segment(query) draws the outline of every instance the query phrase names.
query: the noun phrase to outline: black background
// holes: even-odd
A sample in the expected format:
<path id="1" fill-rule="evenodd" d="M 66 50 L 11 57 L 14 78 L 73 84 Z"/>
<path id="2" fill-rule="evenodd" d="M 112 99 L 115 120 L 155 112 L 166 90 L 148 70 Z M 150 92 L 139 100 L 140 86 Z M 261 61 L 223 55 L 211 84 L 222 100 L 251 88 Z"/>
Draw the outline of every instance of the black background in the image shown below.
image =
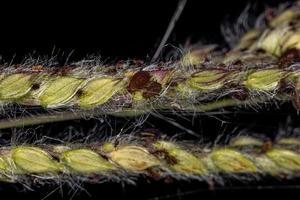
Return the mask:
<path id="1" fill-rule="evenodd" d="M 61 1 L 57 2 L 53 1 L 26 2 L 11 2 L 7 4 L 1 1 L 0 6 L 1 10 L 0 15 L 0 54 L 5 62 L 15 58 L 15 62 L 21 61 L 26 55 L 35 55 L 35 57 L 43 55 L 59 55 L 62 60 L 64 59 L 72 52 L 71 60 L 79 60 L 90 54 L 94 54 L 101 55 L 103 59 L 109 58 L 115 60 L 133 58 L 145 59 L 152 56 L 163 35 L 177 5 L 177 0 L 129 1 L 124 1 L 109 0 L 105 1 Z M 168 43 L 177 46 L 183 44 L 189 39 L 194 43 L 200 40 L 207 42 L 212 42 L 219 43 L 223 41 L 220 32 L 220 24 L 229 16 L 233 18 L 238 16 L 246 6 L 249 3 L 256 5 L 258 10 L 268 6 L 276 5 L 284 0 L 253 0 L 249 1 L 235 0 L 218 1 L 208 0 L 188 0 L 186 7 L 171 36 Z"/>
<path id="2" fill-rule="evenodd" d="M 64 63 L 71 54 L 69 61 L 76 61 L 92 54 L 100 55 L 104 59 L 114 60 L 135 58 L 149 60 L 154 53 L 163 35 L 177 5 L 177 1 L 173 0 L 121 1 L 112 0 L 108 1 L 91 2 L 87 1 L 77 2 L 73 1 L 49 2 L 42 1 L 33 3 L 26 2 L 12 2 L 8 5 L 0 2 L 0 53 L 3 62 L 20 62 L 27 56 L 57 56 L 59 61 Z M 188 39 L 194 43 L 200 40 L 206 43 L 224 43 L 220 30 L 220 24 L 226 20 L 236 18 L 249 3 L 257 5 L 257 12 L 269 6 L 276 6 L 280 2 L 287 2 L 282 0 L 254 0 L 250 1 L 232 0 L 215 1 L 211 0 L 189 0 L 168 42 L 176 47 L 184 45 Z M 226 198 L 268 197 L 283 196 L 293 193 L 300 193 L 296 190 L 284 189 L 251 190 L 243 189 L 229 189 L 218 191 L 198 190 L 202 183 L 194 183 L 178 182 L 168 185 L 160 183 L 145 183 L 141 181 L 140 185 L 123 187 L 117 184 L 95 185 L 86 186 L 92 197 L 83 192 L 76 194 L 73 199 L 89 198 L 100 199 L 107 195 L 111 197 L 118 197 L 123 199 L 136 197 L 151 198 L 162 196 L 178 199 L 182 198 L 191 199 L 209 198 L 213 197 Z M 293 115 L 294 120 L 298 120 L 298 116 L 288 111 L 292 108 L 288 105 L 285 111 L 267 111 L 262 114 L 249 114 L 226 116 L 226 120 L 233 122 L 226 129 L 231 130 L 235 127 L 247 128 L 251 127 L 263 132 L 268 132 L 270 136 L 277 132 L 279 127 L 287 121 L 289 115 Z M 42 187 L 33 192 L 20 192 L 20 186 L 7 184 L 0 187 L 1 200 L 6 194 L 9 198 L 36 199 L 41 199 L 51 192 L 53 188 Z M 201 117 L 196 126 L 190 128 L 199 133 L 207 133 L 212 132 L 214 136 L 223 131 L 222 121 L 211 117 Z M 153 124 L 163 127 L 164 131 L 171 131 L 170 125 L 163 124 L 159 119 L 150 119 Z M 63 197 L 59 191 L 49 195 L 49 199 L 56 198 L 71 199 L 66 191 Z M 54 125 L 46 125 L 43 129 L 57 129 L 71 125 L 67 122 Z M 88 126 L 96 121 L 84 121 L 82 126 Z"/>

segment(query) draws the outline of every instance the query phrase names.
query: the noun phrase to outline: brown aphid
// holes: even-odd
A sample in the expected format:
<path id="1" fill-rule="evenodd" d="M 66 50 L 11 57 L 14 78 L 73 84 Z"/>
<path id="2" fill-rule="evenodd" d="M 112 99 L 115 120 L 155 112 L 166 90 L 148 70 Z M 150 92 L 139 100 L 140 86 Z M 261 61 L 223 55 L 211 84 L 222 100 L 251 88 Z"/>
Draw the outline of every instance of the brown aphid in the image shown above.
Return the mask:
<path id="1" fill-rule="evenodd" d="M 150 81 L 151 77 L 149 73 L 150 72 L 142 71 L 138 71 L 140 72 L 136 72 L 132 77 L 127 88 L 127 89 L 129 92 L 133 92 L 139 90 L 144 89 Z"/>

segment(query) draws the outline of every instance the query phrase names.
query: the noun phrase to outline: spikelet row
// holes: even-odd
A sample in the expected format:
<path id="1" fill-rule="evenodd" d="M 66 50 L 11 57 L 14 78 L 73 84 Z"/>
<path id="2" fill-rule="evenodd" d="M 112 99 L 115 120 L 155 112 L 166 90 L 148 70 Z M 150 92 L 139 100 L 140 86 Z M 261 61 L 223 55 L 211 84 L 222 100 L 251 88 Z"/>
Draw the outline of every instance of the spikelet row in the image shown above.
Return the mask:
<path id="1" fill-rule="evenodd" d="M 231 140 L 229 144 L 217 146 L 210 148 L 204 145 L 163 140 L 157 139 L 145 142 L 145 140 L 139 139 L 132 141 L 128 141 L 117 144 L 113 142 L 96 143 L 85 145 L 80 144 L 66 145 L 45 145 L 41 146 L 29 145 L 16 146 L 1 148 L 0 155 L 0 172 L 2 181 L 19 182 L 18 178 L 23 176 L 52 177 L 61 178 L 67 175 L 92 177 L 97 176 L 101 176 L 107 177 L 124 173 L 132 173 L 143 174 L 150 177 L 161 178 L 167 175 L 189 177 L 207 178 L 220 173 L 224 173 L 229 175 L 246 174 L 255 176 L 264 175 L 269 175 L 277 177 L 281 175 L 286 175 L 297 176 L 300 171 L 300 139 L 291 137 L 278 139 L 274 144 L 269 141 L 247 136 L 240 136 Z"/>
<path id="2" fill-rule="evenodd" d="M 293 101 L 297 110 L 300 103 L 299 93 L 300 89 L 300 72 L 299 68 L 300 54 L 300 26 L 299 22 L 300 14 L 299 4 L 295 5 L 269 20 L 266 27 L 249 31 L 240 40 L 236 47 L 224 53 L 218 52 L 213 45 L 190 50 L 178 61 L 171 61 L 167 63 L 156 63 L 149 65 L 138 61 L 121 63 L 111 66 L 105 65 L 61 67 L 52 67 L 40 65 L 33 65 L 17 67 L 3 67 L 0 76 L 0 100 L 2 104 L 15 103 L 27 106 L 39 106 L 47 108 L 56 108 L 60 107 L 84 109 L 108 108 L 104 105 L 111 105 L 109 112 L 119 112 L 130 110 L 173 109 L 204 111 L 230 106 L 250 104 L 254 102 L 265 103 L 273 100 L 286 101 Z"/>

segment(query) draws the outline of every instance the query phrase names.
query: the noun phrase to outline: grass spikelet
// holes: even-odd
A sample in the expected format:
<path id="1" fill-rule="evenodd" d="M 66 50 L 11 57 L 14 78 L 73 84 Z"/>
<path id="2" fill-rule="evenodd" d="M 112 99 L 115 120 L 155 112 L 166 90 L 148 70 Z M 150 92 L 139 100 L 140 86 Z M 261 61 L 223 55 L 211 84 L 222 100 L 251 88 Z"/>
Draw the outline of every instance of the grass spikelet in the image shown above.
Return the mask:
<path id="1" fill-rule="evenodd" d="M 25 95 L 29 92 L 32 86 L 32 81 L 31 83 L 32 75 L 28 74 L 25 74 L 19 73 L 17 74 L 13 74 L 8 76 L 0 82 L 0 98 L 3 100 L 14 100 L 24 96 Z"/>
<path id="2" fill-rule="evenodd" d="M 192 154 L 182 149 L 178 146 L 169 142 L 163 141 L 159 141 L 154 144 L 154 145 L 157 150 L 162 151 L 166 151 L 167 153 L 166 158 L 174 158 L 170 160 L 169 159 L 169 164 L 174 171 L 178 173 L 190 173 L 198 175 L 203 175 L 207 174 L 207 170 L 201 160 Z"/>
<path id="3" fill-rule="evenodd" d="M 39 97 L 39 101 L 40 101 L 42 106 L 47 107 L 59 107 L 59 106 L 67 104 L 82 86 L 85 82 L 84 80 L 70 77 L 56 77 L 49 81 L 48 86 L 41 94 Z"/>
<path id="4" fill-rule="evenodd" d="M 211 154 L 211 158 L 217 169 L 223 172 L 230 173 L 254 173 L 258 171 L 257 168 L 254 163 L 245 156 L 239 152 L 232 149 L 216 149 L 218 150 L 214 150 Z"/>
<path id="5" fill-rule="evenodd" d="M 17 147 L 13 149 L 12 150 L 12 158 L 17 167 L 29 173 L 45 173 L 56 172 L 60 170 L 60 165 L 53 160 L 49 154 L 45 151 L 39 148 L 35 147 L 30 147 L 20 146 L 22 147 Z"/>
<path id="6" fill-rule="evenodd" d="M 91 81 L 82 89 L 82 93 L 79 98 L 78 102 L 81 108 L 92 108 L 96 106 L 101 105 L 105 103 L 115 94 L 123 89 L 124 85 L 124 81 L 108 77 L 107 78 L 103 78 L 95 79 Z"/>
<path id="7" fill-rule="evenodd" d="M 300 169 L 300 156 L 294 152 L 289 150 L 283 149 L 272 149 L 266 153 L 267 156 L 279 166 L 287 170 L 292 171 L 299 171 Z"/>
<path id="8" fill-rule="evenodd" d="M 116 168 L 110 163 L 104 159 L 98 154 L 91 150 L 87 149 L 73 149 L 75 150 L 70 150 L 63 153 L 60 158 L 63 164 L 64 163 L 72 172 L 79 173 L 87 174 L 90 173 L 102 173 L 108 170 L 115 170 Z"/>
<path id="9" fill-rule="evenodd" d="M 125 146 L 116 149 L 108 154 L 111 160 L 115 162 L 122 167 L 127 170 L 138 171 L 140 171 L 148 169 L 152 167 L 158 166 L 160 165 L 160 161 L 155 157 L 148 152 L 147 149 L 137 146 Z"/>

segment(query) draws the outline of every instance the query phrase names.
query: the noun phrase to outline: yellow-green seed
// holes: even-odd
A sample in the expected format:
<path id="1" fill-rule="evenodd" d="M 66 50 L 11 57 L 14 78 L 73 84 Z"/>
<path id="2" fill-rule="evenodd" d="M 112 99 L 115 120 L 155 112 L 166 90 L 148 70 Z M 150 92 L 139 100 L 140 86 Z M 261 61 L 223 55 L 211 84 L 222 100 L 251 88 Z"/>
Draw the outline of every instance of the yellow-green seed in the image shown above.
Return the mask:
<path id="1" fill-rule="evenodd" d="M 251 89 L 261 91 L 270 91 L 275 90 L 278 86 L 279 82 L 283 77 L 284 79 L 285 72 L 279 69 L 265 69 L 267 70 L 262 70 L 251 73 L 248 76 L 244 82 L 244 85 L 249 89 Z"/>
<path id="2" fill-rule="evenodd" d="M 249 49 L 261 34 L 261 30 L 257 29 L 253 29 L 255 30 L 251 30 L 244 34 L 240 40 L 238 44 L 235 48 L 235 50 L 242 50 Z"/>
<path id="3" fill-rule="evenodd" d="M 256 166 L 258 167 L 261 172 L 271 174 L 271 175 L 275 175 L 283 171 L 282 170 L 282 169 L 276 165 L 276 163 L 271 160 L 271 159 L 264 155 L 261 155 L 257 156 L 253 156 L 253 161 L 254 161 Z"/>
<path id="4" fill-rule="evenodd" d="M 48 83 L 50 79 L 49 75 L 43 74 L 39 74 L 35 75 L 34 79 L 32 82 L 33 85 L 37 85 L 38 87 L 39 88 L 32 89 L 24 96 L 21 98 L 17 100 L 17 102 L 23 105 L 29 105 L 33 106 L 36 105 L 40 105 L 40 102 L 38 98 L 40 94 L 44 91 L 47 86 L 47 82 Z"/>
<path id="5" fill-rule="evenodd" d="M 290 22 L 296 17 L 297 17 L 297 13 L 293 10 L 290 9 L 285 11 L 284 12 L 277 16 L 273 19 L 271 20 L 270 25 L 272 27 L 277 27 L 281 25 L 286 24 Z"/>
<path id="6" fill-rule="evenodd" d="M 110 159 L 112 160 L 122 167 L 127 170 L 140 171 L 145 170 L 152 167 L 160 165 L 160 161 L 154 156 L 148 152 L 145 148 L 137 146 L 124 146 L 112 151 L 109 155 Z"/>
<path id="7" fill-rule="evenodd" d="M 248 136 L 240 136 L 236 138 L 235 138 L 230 141 L 230 146 L 238 147 L 245 146 L 261 146 L 263 145 L 263 141 L 260 140 L 256 138 Z"/>
<path id="8" fill-rule="evenodd" d="M 181 62 L 182 66 L 187 67 L 193 65 L 198 65 L 204 62 L 207 56 L 211 53 L 212 53 L 216 46 L 214 45 L 209 45 L 201 48 L 193 49 L 188 52 L 182 57 Z"/>
<path id="9" fill-rule="evenodd" d="M 73 171 L 79 173 L 102 173 L 110 170 L 114 170 L 115 168 L 113 165 L 103 158 L 100 155 L 93 151 L 88 149 L 76 149 L 74 150 L 70 150 L 63 153 L 61 157 L 61 161 L 69 168 Z"/>
<path id="10" fill-rule="evenodd" d="M 12 182 L 14 181 L 12 177 L 7 174 L 10 172 L 10 168 L 8 162 L 7 164 L 7 160 L 3 157 L 1 155 L 0 160 L 0 182 Z"/>
<path id="11" fill-rule="evenodd" d="M 267 31 L 263 34 L 261 39 L 259 40 L 257 45 L 257 49 L 262 49 L 266 51 L 268 53 L 279 57 L 282 52 L 281 47 L 282 41 L 288 33 L 288 31 L 283 29 L 284 28 L 279 28 L 271 31 Z"/>
<path id="12" fill-rule="evenodd" d="M 204 163 L 198 158 L 192 154 L 184 150 L 178 146 L 170 142 L 163 141 L 159 141 L 154 144 L 155 148 L 159 150 L 164 150 L 168 152 L 168 154 L 176 159 L 176 163 L 170 166 L 175 172 L 182 173 L 191 173 L 200 175 L 204 175 L 207 174 L 207 170 L 205 167 Z"/>
<path id="13" fill-rule="evenodd" d="M 267 156 L 274 162 L 279 166 L 287 170 L 292 171 L 299 171 L 300 169 L 300 155 L 299 155 L 292 151 L 285 149 L 272 149 L 266 153 L 266 157 Z"/>
<path id="14" fill-rule="evenodd" d="M 214 173 L 218 171 L 215 166 L 209 155 L 210 154 L 204 154 L 206 155 L 201 155 L 201 160 L 203 163 L 208 172 Z"/>
<path id="15" fill-rule="evenodd" d="M 137 102 L 142 102 L 146 100 L 143 96 L 143 92 L 141 91 L 134 91 L 132 94 L 132 98 L 134 102 L 139 103 Z"/>
<path id="16" fill-rule="evenodd" d="M 23 170 L 30 173 L 45 173 L 56 172 L 60 170 L 60 165 L 55 161 L 52 158 L 47 152 L 39 148 L 35 147 L 20 146 L 13 149 L 12 150 L 12 158 L 16 166 L 22 170 Z"/>
<path id="17" fill-rule="evenodd" d="M 281 138 L 275 143 L 282 145 L 300 145 L 300 138 Z"/>
<path id="18" fill-rule="evenodd" d="M 295 32 L 291 33 L 285 37 L 284 41 L 282 43 L 282 52 L 284 52 L 288 50 L 289 49 L 296 49 L 300 50 L 300 32 Z"/>
<path id="19" fill-rule="evenodd" d="M 113 151 L 114 149 L 115 151 L 115 147 L 114 144 L 110 142 L 107 142 L 103 144 L 102 147 L 102 151 L 106 153 L 109 153 Z"/>
<path id="20" fill-rule="evenodd" d="M 18 73 L 20 74 L 13 74 L 8 76 L 1 80 L 0 85 L 0 99 L 3 100 L 8 100 L 17 99 L 22 97 L 27 94 L 30 90 L 32 86 L 32 80 L 31 82 L 32 76 L 33 75 L 22 73 L 24 74 Z"/>
<path id="21" fill-rule="evenodd" d="M 189 86 L 187 82 L 185 81 L 181 82 L 178 82 L 175 87 L 175 93 L 173 94 L 172 92 L 172 95 L 174 95 L 177 97 L 186 99 L 188 97 L 190 98 L 194 96 L 195 94 L 195 90 Z"/>
<path id="22" fill-rule="evenodd" d="M 223 172 L 230 173 L 250 173 L 257 172 L 257 168 L 253 162 L 241 153 L 237 151 L 230 149 L 217 149 L 211 152 L 211 158 L 215 165 L 217 169 Z"/>
<path id="23" fill-rule="evenodd" d="M 221 88 L 224 84 L 226 73 L 220 70 L 205 70 L 197 73 L 193 74 L 191 78 L 187 81 L 189 86 L 192 88 L 200 90 L 205 91 L 215 90 Z"/>
<path id="24" fill-rule="evenodd" d="M 204 58 L 200 57 L 199 57 L 196 55 L 194 55 L 190 52 L 189 52 L 183 56 L 182 61 L 181 61 L 183 66 L 188 66 L 201 64 L 204 60 Z"/>
<path id="25" fill-rule="evenodd" d="M 53 152 L 59 154 L 61 154 L 71 149 L 70 147 L 63 145 L 55 145 L 57 146 L 53 146 L 52 151 Z"/>
<path id="26" fill-rule="evenodd" d="M 8 165 L 4 158 L 0 157 L 0 173 L 3 172 L 7 171 Z"/>
<path id="27" fill-rule="evenodd" d="M 18 168 L 14 162 L 13 158 L 12 157 L 12 153 L 11 149 L 2 149 L 2 153 L 1 158 L 3 163 L 6 167 L 5 168 L 5 172 L 8 174 L 22 174 L 25 172 L 22 169 Z"/>
<path id="28" fill-rule="evenodd" d="M 43 91 L 39 97 L 42 106 L 47 107 L 56 107 L 61 106 L 67 103 L 74 97 L 76 93 L 81 87 L 85 80 L 71 77 L 60 76 L 62 77 L 57 77 L 50 81 L 48 85 L 44 91 Z"/>
<path id="29" fill-rule="evenodd" d="M 15 179 L 14 181 L 13 177 L 4 175 L 5 174 L 0 174 L 0 182 L 11 183 L 15 183 Z"/>
<path id="30" fill-rule="evenodd" d="M 108 77 L 102 77 L 104 78 L 100 78 L 92 80 L 82 89 L 82 95 L 79 97 L 78 102 L 80 107 L 85 108 L 92 108 L 96 106 L 101 105 L 105 103 L 114 95 L 120 91 L 124 89 L 124 81 L 122 80 L 112 78 Z"/>

